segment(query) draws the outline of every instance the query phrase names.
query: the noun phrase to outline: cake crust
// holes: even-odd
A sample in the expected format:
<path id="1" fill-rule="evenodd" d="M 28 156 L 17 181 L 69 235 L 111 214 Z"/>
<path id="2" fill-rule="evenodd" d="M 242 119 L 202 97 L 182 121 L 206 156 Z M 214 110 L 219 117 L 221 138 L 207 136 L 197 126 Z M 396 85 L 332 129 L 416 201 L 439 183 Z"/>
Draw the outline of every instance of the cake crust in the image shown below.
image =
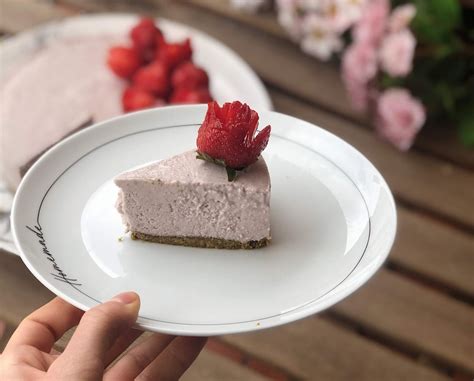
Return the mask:
<path id="1" fill-rule="evenodd" d="M 218 238 L 204 237 L 156 236 L 137 232 L 131 232 L 131 238 L 135 240 L 141 240 L 158 243 L 182 246 L 205 248 L 230 249 L 243 249 L 250 250 L 267 246 L 270 240 L 269 238 L 265 238 L 258 240 L 253 240 L 245 242 L 241 242 L 234 240 L 230 240 Z"/>

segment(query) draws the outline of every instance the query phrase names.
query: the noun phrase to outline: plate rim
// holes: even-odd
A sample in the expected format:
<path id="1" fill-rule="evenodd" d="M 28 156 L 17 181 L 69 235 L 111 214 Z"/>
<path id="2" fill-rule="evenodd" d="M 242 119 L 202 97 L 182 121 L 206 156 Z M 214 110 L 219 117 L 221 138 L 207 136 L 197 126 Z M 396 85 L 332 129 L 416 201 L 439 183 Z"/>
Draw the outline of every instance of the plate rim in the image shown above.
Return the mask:
<path id="1" fill-rule="evenodd" d="M 386 191 L 389 198 L 390 214 L 393 219 L 391 222 L 392 230 L 387 242 L 385 253 L 378 255 L 378 263 L 368 271 L 356 282 L 355 286 L 339 291 L 336 295 L 331 297 L 331 293 L 335 292 L 348 278 L 350 273 L 337 285 L 325 294 L 310 302 L 278 315 L 262 319 L 255 326 L 255 321 L 228 323 L 207 324 L 201 325 L 181 323 L 159 322 L 143 317 L 139 318 L 136 327 L 169 334 L 207 336 L 243 332 L 273 327 L 303 318 L 319 312 L 339 302 L 354 292 L 368 281 L 384 263 L 390 252 L 395 239 L 397 228 L 397 216 L 395 202 L 391 190 L 383 177 L 369 159 L 350 144 L 332 133 L 314 124 L 292 116 L 277 112 L 268 110 L 268 113 L 276 114 L 291 118 L 318 129 L 320 133 L 327 134 L 332 139 L 336 139 L 358 154 L 364 161 L 370 165 L 372 171 L 380 176 L 381 185 Z M 52 291 L 58 296 L 86 312 L 89 307 L 77 301 L 57 288 L 41 274 L 29 260 L 27 255 L 21 246 L 17 231 L 21 227 L 15 222 L 21 208 L 18 204 L 18 199 L 28 185 L 30 177 L 44 161 L 80 136 L 93 133 L 98 129 L 106 129 L 117 120 L 132 119 L 146 113 L 153 114 L 166 109 L 192 109 L 204 111 L 205 105 L 173 105 L 159 108 L 144 110 L 122 115 L 103 121 L 70 136 L 52 147 L 31 167 L 22 180 L 13 200 L 11 219 L 12 234 L 23 261 L 28 268 L 43 285 Z M 366 204 L 367 202 L 363 194 L 360 194 Z M 366 246 L 370 246 L 370 236 Z M 66 171 L 69 165 L 61 168 Z M 352 271 L 360 265 L 359 261 Z M 269 320 L 269 324 L 260 324 Z M 320 301 L 329 298 L 325 303 Z"/>

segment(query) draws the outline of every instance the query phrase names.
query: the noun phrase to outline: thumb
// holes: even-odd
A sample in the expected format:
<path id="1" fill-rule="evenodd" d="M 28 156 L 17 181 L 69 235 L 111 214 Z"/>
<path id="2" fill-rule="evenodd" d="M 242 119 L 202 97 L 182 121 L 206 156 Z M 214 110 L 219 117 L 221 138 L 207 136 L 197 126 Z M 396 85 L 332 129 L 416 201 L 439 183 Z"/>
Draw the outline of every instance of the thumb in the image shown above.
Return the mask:
<path id="1" fill-rule="evenodd" d="M 50 369 L 51 372 L 60 371 L 61 376 L 75 376 L 80 375 L 82 379 L 93 380 L 101 380 L 105 366 L 105 360 L 107 351 L 111 348 L 119 336 L 129 329 L 135 322 L 138 316 L 140 305 L 140 300 L 138 295 L 133 292 L 127 292 L 118 295 L 109 301 L 99 305 L 91 309 L 84 314 L 74 334 L 62 355 L 54 362 Z M 68 374 L 63 374 L 66 369 Z"/>

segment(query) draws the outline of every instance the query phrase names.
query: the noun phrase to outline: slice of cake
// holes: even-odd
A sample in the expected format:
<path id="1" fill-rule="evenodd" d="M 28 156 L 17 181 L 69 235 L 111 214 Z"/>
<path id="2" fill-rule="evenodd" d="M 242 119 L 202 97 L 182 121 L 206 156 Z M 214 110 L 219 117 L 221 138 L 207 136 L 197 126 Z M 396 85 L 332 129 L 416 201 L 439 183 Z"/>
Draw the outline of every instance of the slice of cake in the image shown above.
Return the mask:
<path id="1" fill-rule="evenodd" d="M 120 189 L 117 208 L 133 238 L 162 243 L 187 246 L 234 249 L 251 249 L 266 246 L 270 239 L 270 178 L 266 164 L 260 154 L 267 144 L 270 132 L 270 125 L 256 135 L 258 115 L 246 105 L 239 102 L 227 103 L 221 108 L 214 102 L 210 102 L 205 120 L 198 132 L 197 149 L 119 175 L 114 181 Z"/>

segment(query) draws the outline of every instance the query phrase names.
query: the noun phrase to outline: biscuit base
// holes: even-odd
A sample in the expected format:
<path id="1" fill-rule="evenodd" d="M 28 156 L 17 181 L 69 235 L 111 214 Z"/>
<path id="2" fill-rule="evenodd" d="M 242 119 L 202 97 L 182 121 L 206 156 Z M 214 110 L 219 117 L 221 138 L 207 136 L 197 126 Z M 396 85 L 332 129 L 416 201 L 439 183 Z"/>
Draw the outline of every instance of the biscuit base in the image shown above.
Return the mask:
<path id="1" fill-rule="evenodd" d="M 136 232 L 131 232 L 131 238 L 135 240 L 141 240 L 158 243 L 182 246 L 205 248 L 230 249 L 244 249 L 248 250 L 252 249 L 261 248 L 267 246 L 270 240 L 269 238 L 264 238 L 260 240 L 253 240 L 245 242 L 241 242 L 234 240 L 229 240 L 217 238 L 203 237 L 157 236 Z"/>

